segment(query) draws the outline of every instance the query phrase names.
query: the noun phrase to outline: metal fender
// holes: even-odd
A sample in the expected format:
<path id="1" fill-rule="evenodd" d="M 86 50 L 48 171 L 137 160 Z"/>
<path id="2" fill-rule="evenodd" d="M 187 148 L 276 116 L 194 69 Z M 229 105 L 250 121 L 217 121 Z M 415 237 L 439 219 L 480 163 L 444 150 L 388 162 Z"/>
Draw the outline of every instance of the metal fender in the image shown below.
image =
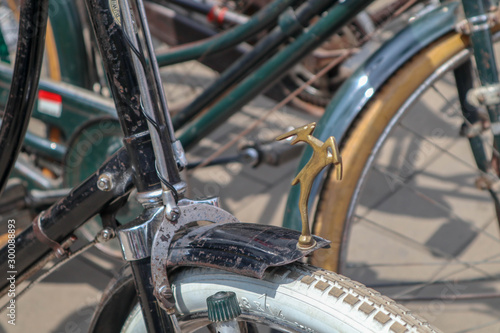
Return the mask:
<path id="1" fill-rule="evenodd" d="M 409 23 L 406 27 L 378 49 L 372 56 L 361 65 L 349 79 L 343 84 L 327 107 L 324 114 L 320 120 L 314 134 L 322 141 L 333 135 L 338 142 L 342 142 L 343 137 L 353 121 L 382 85 L 389 78 L 409 59 L 431 43 L 454 29 L 456 14 L 458 3 L 449 3 L 433 10 Z M 292 187 L 288 199 L 283 222 L 283 226 L 297 230 L 301 229 L 301 220 L 298 203 L 299 195 L 299 187 Z M 321 176 L 317 177 L 311 192 L 309 205 L 313 208 L 313 203 L 319 192 L 321 183 L 324 178 L 325 170 Z M 312 149 L 308 148 L 304 153 L 298 168 L 299 172 L 311 157 Z"/>
<path id="2" fill-rule="evenodd" d="M 266 269 L 272 266 L 281 266 L 298 260 L 317 249 L 327 246 L 330 242 L 314 235 L 316 245 L 306 250 L 300 250 L 297 246 L 300 232 L 280 227 L 247 223 L 224 223 L 195 228 L 184 234 L 172 242 L 168 256 L 167 267 L 186 266 L 198 266 L 215 268 L 257 278 L 262 278 Z"/>
<path id="3" fill-rule="evenodd" d="M 184 229 L 178 232 L 171 243 L 167 262 L 170 270 L 180 266 L 199 266 L 216 268 L 261 279 L 267 267 L 284 265 L 298 260 L 307 255 L 316 249 L 327 246 L 329 242 L 314 235 L 317 245 L 306 251 L 297 249 L 297 243 L 300 232 L 279 227 L 244 223 L 224 223 Z M 131 268 L 127 265 L 121 271 L 108 285 L 95 312 L 88 332 L 118 332 L 121 328 L 126 319 L 131 307 L 135 305 L 136 293 Z"/>

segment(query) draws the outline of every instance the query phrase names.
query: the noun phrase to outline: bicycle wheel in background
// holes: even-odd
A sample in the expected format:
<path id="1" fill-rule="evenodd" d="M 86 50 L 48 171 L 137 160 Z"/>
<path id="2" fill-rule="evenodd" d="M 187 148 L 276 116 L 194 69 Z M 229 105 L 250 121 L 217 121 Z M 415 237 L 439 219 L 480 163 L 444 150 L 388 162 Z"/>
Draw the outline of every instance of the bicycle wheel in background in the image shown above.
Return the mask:
<path id="1" fill-rule="evenodd" d="M 0 24 L 1 42 L 0 46 L 1 54 L 1 61 L 6 63 L 13 64 L 15 55 L 18 35 L 19 5 L 17 1 L 13 0 L 5 0 L 0 2 Z M 55 81 L 61 81 L 61 72 L 58 54 L 54 36 L 51 24 L 48 22 L 45 46 L 45 54 L 43 70 L 42 76 L 43 75 Z"/>
<path id="2" fill-rule="evenodd" d="M 213 269 L 201 268 L 184 268 L 173 271 L 169 277 L 177 304 L 177 316 L 182 332 L 193 332 L 205 327 L 213 329 L 208 321 L 206 298 L 221 291 L 235 292 L 242 313 L 238 318 L 241 327 L 248 329 L 248 332 L 268 332 L 268 327 L 280 332 L 400 332 L 437 332 L 432 327 L 392 301 L 376 292 L 337 274 L 301 264 L 293 264 L 268 270 L 263 279 L 251 278 Z M 89 332 L 106 332 L 137 333 L 146 331 L 139 305 L 132 307 L 129 315 L 120 312 L 110 320 L 105 316 L 111 314 L 100 308 L 95 316 Z M 123 283 L 116 295 L 130 299 L 124 292 L 127 288 Z M 129 279 L 127 283 L 133 285 L 133 281 Z"/>
<path id="3" fill-rule="evenodd" d="M 12 218 L 17 220 L 18 231 L 29 225 L 37 214 L 51 204 L 50 199 L 38 204 L 31 200 L 31 190 L 45 190 L 60 187 L 69 188 L 78 184 L 89 175 L 116 150 L 120 147 L 122 132 L 117 121 L 113 121 L 107 118 L 81 124 L 66 125 L 61 121 L 62 109 L 59 114 L 54 113 L 54 106 L 49 103 L 36 103 L 28 130 L 31 134 L 54 143 L 64 144 L 66 149 L 65 161 L 39 153 L 36 147 L 31 147 L 29 143 L 24 146 L 20 156 L 23 170 L 15 169 L 12 173 L 5 192 L 0 200 L 0 216 L 5 221 Z M 81 31 L 82 23 L 79 19 L 77 4 L 63 1 L 55 1 L 50 3 L 41 79 L 56 82 L 64 82 L 83 88 L 89 89 L 93 87 L 93 66 L 89 65 L 84 45 L 84 37 Z M 3 66 L 13 66 L 17 47 L 20 5 L 18 0 L 1 0 L 0 5 L 0 59 Z M 83 135 L 91 133 L 101 138 L 99 149 L 76 149 L 76 145 L 81 143 Z M 97 232 L 103 228 L 99 224 L 95 223 L 82 230 L 91 241 Z M 113 255 L 122 255 L 116 244 L 113 250 Z M 5 90 L 3 96 L 7 96 L 8 85 L 4 83 L 1 90 Z M 56 98 L 61 97 L 47 92 L 44 97 Z M 105 123 L 107 131 L 96 133 Z M 32 180 L 38 177 L 42 185 Z M 5 233 L 0 239 L 6 241 Z M 55 195 L 52 202 L 58 199 Z M 50 184 L 45 189 L 44 184 Z M 68 26 L 69 21 L 72 25 Z"/>
<path id="4" fill-rule="evenodd" d="M 461 112 L 453 70 L 471 64 L 467 38 L 456 34 L 451 34 L 432 44 L 401 67 L 385 84 L 360 114 L 340 144 L 345 173 L 342 182 L 336 182 L 332 176 L 326 180 L 321 191 L 315 218 L 314 233 L 334 241 L 331 249 L 317 251 L 311 261 L 316 265 L 338 271 L 377 289 L 398 301 L 415 301 L 406 305 L 445 331 L 467 331 L 484 325 L 487 332 L 499 327 L 498 314 L 498 299 L 487 301 L 480 298 L 500 296 L 500 256 L 499 228 L 493 202 L 488 192 L 476 188 L 476 181 L 481 173 L 476 167 L 467 138 L 460 135 L 461 129 L 466 123 Z M 484 131 L 484 141 L 488 143 L 491 157 L 491 140 Z M 476 306 L 477 312 L 464 310 L 471 305 Z M 432 302 L 418 303 L 419 299 Z"/>
<path id="5" fill-rule="evenodd" d="M 429 9 L 436 1 L 418 0 L 393 0 L 389 1 L 374 1 L 364 10 L 310 54 L 299 64 L 294 67 L 283 81 L 286 87 L 292 90 L 307 82 L 313 75 L 330 62 L 345 56 L 346 52 L 351 52 L 353 55 L 342 61 L 325 75 L 306 87 L 293 102 L 295 106 L 315 115 L 321 115 L 339 87 L 375 50 L 388 40 L 398 31 L 407 24 L 409 18 L 414 14 L 426 8 Z"/>
<path id="6" fill-rule="evenodd" d="M 9 66 L 13 66 L 14 62 L 17 43 L 18 32 L 19 6 L 18 2 L 14 0 L 6 0 L 0 2 L 0 62 Z M 54 81 L 61 81 L 61 72 L 59 59 L 52 27 L 49 21 L 47 28 L 45 47 L 44 62 L 42 76 L 50 79 Z M 27 210 L 20 210 L 11 209 L 7 212 L 2 209 L 3 213 L 0 215 L 5 221 L 10 218 L 14 218 L 19 221 L 19 232 L 32 221 L 34 212 Z M 36 124 L 38 125 L 36 130 L 44 136 L 46 135 L 55 139 L 60 137 L 57 129 L 52 131 L 47 126 L 40 124 Z M 5 194 L 0 202 L 0 206 L 5 204 L 8 208 L 10 198 L 9 194 Z M 14 188 L 18 188 L 22 186 L 18 179 L 10 179 L 9 184 Z M 46 176 L 51 178 L 55 177 L 51 170 L 44 168 L 43 171 Z M 0 245 L 7 241 L 7 233 L 0 235 Z M 0 111 L 0 115 L 3 114 L 3 106 Z"/>

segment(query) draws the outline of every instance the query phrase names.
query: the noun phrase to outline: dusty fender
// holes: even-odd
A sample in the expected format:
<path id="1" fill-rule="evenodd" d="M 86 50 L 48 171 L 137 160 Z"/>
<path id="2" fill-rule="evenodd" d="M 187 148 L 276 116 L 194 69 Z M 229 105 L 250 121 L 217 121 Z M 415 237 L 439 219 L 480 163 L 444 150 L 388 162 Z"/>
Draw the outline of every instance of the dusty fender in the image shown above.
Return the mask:
<path id="1" fill-rule="evenodd" d="M 195 228 L 183 234 L 171 244 L 167 263 L 167 267 L 188 266 L 202 266 L 220 269 L 261 279 L 266 269 L 272 266 L 281 266 L 298 260 L 317 249 L 327 246 L 330 242 L 314 235 L 316 246 L 306 250 L 299 250 L 296 245 L 301 232 L 279 227 L 245 223 L 227 223 L 218 225 L 210 225 L 205 227 Z"/>
<path id="2" fill-rule="evenodd" d="M 327 107 L 323 116 L 318 122 L 314 135 L 324 142 L 330 136 L 334 136 L 340 144 L 345 133 L 364 106 L 369 103 L 371 99 L 388 78 L 392 76 L 405 62 L 424 48 L 439 38 L 450 32 L 454 29 L 456 14 L 458 3 L 450 3 L 435 9 L 413 21 L 378 50 L 343 84 Z M 283 224 L 286 228 L 301 230 L 301 221 L 298 203 L 299 195 L 299 188 L 295 186 L 291 190 L 288 199 Z M 316 180 L 311 191 L 309 206 L 313 208 L 313 202 L 318 195 L 323 177 L 319 176 Z M 312 151 L 309 147 L 303 154 L 298 170 L 300 171 L 312 155 Z"/>

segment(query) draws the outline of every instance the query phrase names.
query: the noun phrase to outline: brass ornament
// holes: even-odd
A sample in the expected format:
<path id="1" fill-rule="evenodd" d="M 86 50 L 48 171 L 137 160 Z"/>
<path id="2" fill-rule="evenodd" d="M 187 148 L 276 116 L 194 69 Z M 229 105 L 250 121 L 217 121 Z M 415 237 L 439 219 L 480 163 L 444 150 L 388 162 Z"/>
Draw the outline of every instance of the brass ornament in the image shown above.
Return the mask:
<path id="1" fill-rule="evenodd" d="M 307 249 L 315 246 L 315 241 L 311 235 L 308 218 L 308 202 L 312 186 L 314 180 L 321 170 L 332 163 L 336 169 L 336 174 L 337 180 L 342 180 L 342 161 L 334 136 L 329 137 L 324 143 L 311 135 L 316 127 L 316 123 L 314 122 L 293 130 L 277 137 L 276 140 L 282 140 L 294 137 L 290 143 L 293 145 L 299 142 L 304 142 L 310 145 L 313 150 L 313 154 L 308 162 L 291 183 L 293 185 L 300 183 L 299 209 L 301 214 L 302 226 L 302 232 L 297 245 L 299 249 Z"/>

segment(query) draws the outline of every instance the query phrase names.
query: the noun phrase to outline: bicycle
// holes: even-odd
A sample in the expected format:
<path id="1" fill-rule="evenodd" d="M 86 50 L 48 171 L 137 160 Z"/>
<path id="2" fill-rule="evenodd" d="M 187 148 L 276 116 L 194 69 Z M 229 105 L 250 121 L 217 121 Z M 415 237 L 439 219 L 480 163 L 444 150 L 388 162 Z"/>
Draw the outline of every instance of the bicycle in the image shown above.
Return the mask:
<path id="1" fill-rule="evenodd" d="M 335 131 L 344 131 L 354 118 L 358 115 L 362 104 L 374 97 L 374 93 L 384 84 L 387 77 L 396 72 L 400 65 L 415 55 L 420 51 L 424 50 L 424 46 L 430 45 L 432 41 L 442 36 L 447 34 L 454 29 L 455 16 L 453 12 L 455 5 L 447 5 L 415 21 L 412 26 L 396 37 L 394 41 L 386 45 L 383 50 L 368 62 L 368 66 L 375 68 L 375 64 L 378 64 L 380 72 L 376 75 L 370 75 L 370 80 L 375 80 L 375 82 L 371 81 L 366 81 L 367 76 L 363 69 L 343 88 L 342 93 L 348 92 L 354 96 L 342 100 L 342 103 L 338 98 L 333 106 L 336 106 L 335 117 L 327 118 L 327 115 L 323 119 L 319 130 L 322 131 L 329 126 Z M 283 222 L 289 225 L 293 225 L 293 213 Z M 381 65 L 378 61 L 384 56 L 391 53 L 392 57 L 387 58 Z M 356 102 L 353 108 L 347 111 L 340 109 L 352 106 L 346 102 Z M 293 212 L 298 210 L 293 205 L 289 205 L 289 211 Z M 425 37 L 418 43 L 415 42 L 415 36 Z M 403 50 L 399 47 L 398 42 L 408 48 Z M 339 133 L 340 141 L 345 137 Z M 332 122 L 338 122 L 334 126 L 330 126 Z M 357 84 L 364 81 L 364 84 Z M 332 106 L 329 112 L 334 109 Z M 318 223 L 315 228 L 319 228 Z M 365 85 L 368 82 L 369 86 Z"/>
<path id="2" fill-rule="evenodd" d="M 243 224 L 218 207 L 215 199 L 196 201 L 183 198 L 185 187 L 178 172 L 186 163 L 181 149 L 177 148 L 167 111 L 161 102 L 163 91 L 155 84 L 151 90 L 148 83 L 158 79 L 158 69 L 150 59 L 154 57 L 147 31 L 141 32 L 146 25 L 142 2 L 134 2 L 136 13 L 135 26 L 128 1 L 121 1 L 118 18 L 110 2 L 89 0 L 87 4 L 107 73 L 124 134 L 125 147 L 120 149 L 91 176 L 35 219 L 32 225 L 0 250 L 1 266 L 8 275 L 1 286 L 1 294 L 16 293 L 17 285 L 40 270 L 49 261 L 59 258 L 58 266 L 95 244 L 117 236 L 121 241 L 124 256 L 134 275 L 110 286 L 92 325 L 91 331 L 102 332 L 146 330 L 152 332 L 177 331 L 211 325 L 217 330 L 239 330 L 238 317 L 244 329 L 255 329 L 255 322 L 285 329 L 327 331 L 337 328 L 361 331 L 380 328 L 434 330 L 378 294 L 336 274 L 295 263 L 289 266 L 283 264 L 295 262 L 312 251 L 327 244 L 322 238 L 308 236 L 307 242 L 297 242 L 300 233 L 285 229 Z M 22 3 L 18 48 L 14 70 L 14 79 L 1 127 L 0 146 L 4 155 L 9 155 L 0 164 L 3 188 L 19 152 L 36 94 L 40 72 L 47 15 L 48 1 L 32 2 L 28 0 Z M 98 211 L 103 217 L 104 229 L 95 240 L 71 253 L 69 248 L 75 240 L 71 233 Z M 144 207 L 143 213 L 131 222 L 117 227 L 116 212 L 123 205 L 133 186 L 139 191 L 138 198 Z M 8 304 L 10 319 L 15 323 L 15 299 L 11 298 Z M 262 292 L 266 295 L 263 311 L 253 306 Z M 211 297 L 200 302 L 200 292 L 209 292 Z M 145 46 L 141 46 L 135 32 L 140 32 Z M 136 296 L 142 310 L 133 309 Z M 271 265 L 278 267 L 266 272 Z M 339 164 L 338 158 L 331 163 Z M 199 267 L 182 269 L 193 265 Z M 225 268 L 224 273 L 216 268 Z"/>

